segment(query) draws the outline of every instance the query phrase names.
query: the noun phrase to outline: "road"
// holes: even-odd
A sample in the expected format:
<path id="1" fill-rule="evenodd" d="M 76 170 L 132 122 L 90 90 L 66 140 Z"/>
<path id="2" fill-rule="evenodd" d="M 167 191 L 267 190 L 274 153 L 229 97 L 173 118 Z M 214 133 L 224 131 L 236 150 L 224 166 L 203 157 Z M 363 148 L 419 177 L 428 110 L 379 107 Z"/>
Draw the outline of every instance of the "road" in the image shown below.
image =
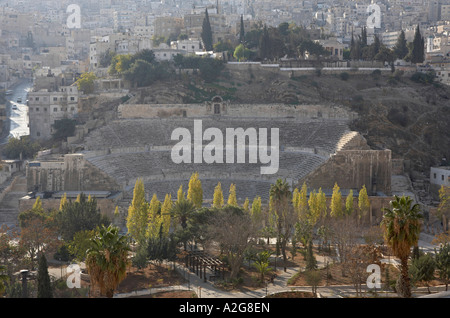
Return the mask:
<path id="1" fill-rule="evenodd" d="M 28 106 L 26 105 L 27 95 L 32 87 L 32 81 L 28 80 L 24 80 L 16 86 L 13 90 L 13 94 L 5 96 L 10 102 L 8 106 L 9 108 L 7 112 L 9 114 L 10 126 L 10 131 L 8 136 L 4 138 L 0 139 L 0 145 L 7 143 L 8 139 L 12 137 L 18 137 L 22 136 L 29 135 L 28 119 Z M 20 97 L 22 102 L 16 102 Z"/>

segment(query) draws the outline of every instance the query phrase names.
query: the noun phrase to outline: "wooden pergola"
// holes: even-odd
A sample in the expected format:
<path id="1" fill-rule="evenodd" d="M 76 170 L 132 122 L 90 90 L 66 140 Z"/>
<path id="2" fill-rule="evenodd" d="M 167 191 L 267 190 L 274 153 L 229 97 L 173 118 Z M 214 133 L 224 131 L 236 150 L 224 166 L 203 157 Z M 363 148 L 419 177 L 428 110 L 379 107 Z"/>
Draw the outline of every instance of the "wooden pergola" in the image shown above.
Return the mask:
<path id="1" fill-rule="evenodd" d="M 186 255 L 185 262 L 185 266 L 194 272 L 199 276 L 204 279 L 205 283 L 207 281 L 206 272 L 207 267 L 215 274 L 210 276 L 210 280 L 221 275 L 224 279 L 225 264 L 217 258 L 208 255 L 202 251 L 191 251 Z"/>

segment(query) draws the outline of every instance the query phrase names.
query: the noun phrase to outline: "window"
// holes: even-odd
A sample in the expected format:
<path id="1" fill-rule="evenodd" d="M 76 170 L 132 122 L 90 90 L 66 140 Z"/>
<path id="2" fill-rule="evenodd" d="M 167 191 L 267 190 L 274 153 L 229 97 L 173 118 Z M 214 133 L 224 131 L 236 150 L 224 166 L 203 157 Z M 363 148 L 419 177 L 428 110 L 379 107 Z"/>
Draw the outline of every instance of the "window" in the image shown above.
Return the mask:
<path id="1" fill-rule="evenodd" d="M 73 101 L 75 100 L 75 97 L 70 97 L 70 100 Z"/>
<path id="2" fill-rule="evenodd" d="M 58 111 L 57 107 L 54 107 L 53 110 L 53 112 L 57 112 Z"/>
<path id="3" fill-rule="evenodd" d="M 436 179 L 437 175 L 436 177 L 436 173 L 433 174 L 434 179 Z"/>
<path id="4" fill-rule="evenodd" d="M 36 96 L 35 101 L 39 101 L 39 97 L 37 97 Z"/>
<path id="5" fill-rule="evenodd" d="M 441 180 L 444 181 L 444 175 L 441 175 Z"/>
<path id="6" fill-rule="evenodd" d="M 53 101 L 57 101 L 57 97 L 53 97 Z"/>

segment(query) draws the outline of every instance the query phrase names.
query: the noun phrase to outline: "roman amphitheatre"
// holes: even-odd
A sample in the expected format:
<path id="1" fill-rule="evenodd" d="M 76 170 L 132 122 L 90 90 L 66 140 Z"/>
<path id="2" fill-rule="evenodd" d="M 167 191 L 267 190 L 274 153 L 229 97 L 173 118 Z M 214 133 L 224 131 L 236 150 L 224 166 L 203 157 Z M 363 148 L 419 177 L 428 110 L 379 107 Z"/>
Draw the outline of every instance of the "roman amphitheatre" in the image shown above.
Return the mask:
<path id="1" fill-rule="evenodd" d="M 432 116 L 448 116 L 444 106 L 449 94 L 446 88 L 427 88 L 409 81 L 407 76 L 394 78 L 390 71 L 376 76 L 354 72 L 344 82 L 336 72 L 299 74 L 268 71 L 249 66 L 246 70 L 227 68 L 224 76 L 214 83 L 208 83 L 186 76 L 172 83 L 158 83 L 151 87 L 129 90 L 126 98 L 98 97 L 85 97 L 80 117 L 82 124 L 66 146 L 67 155 L 51 154 L 39 157 L 27 166 L 27 190 L 48 193 L 92 192 L 105 199 L 102 209 L 111 213 L 117 205 L 124 220 L 131 202 L 134 184 L 138 178 L 143 179 L 148 199 L 155 193 L 161 201 L 167 193 L 175 197 L 180 185 L 187 189 L 189 179 L 193 172 L 198 172 L 203 186 L 205 206 L 210 204 L 215 186 L 220 181 L 226 197 L 230 184 L 235 184 L 239 202 L 259 196 L 267 203 L 270 185 L 279 178 L 284 179 L 294 188 L 305 182 L 311 190 L 320 188 L 329 195 L 336 182 L 345 194 L 351 189 L 356 194 L 365 185 L 374 204 L 370 216 L 374 223 L 379 222 L 381 215 L 380 208 L 386 205 L 392 193 L 398 190 L 391 187 L 391 174 L 404 174 L 406 165 L 409 175 L 428 173 L 426 167 L 436 163 L 444 153 L 438 147 L 449 143 L 438 124 L 432 131 L 425 123 Z M 261 164 L 241 163 L 189 163 L 175 164 L 171 159 L 171 150 L 177 141 L 171 140 L 171 134 L 175 128 L 185 128 L 192 132 L 195 119 L 202 119 L 203 129 L 219 128 L 225 136 L 226 128 L 268 128 L 279 128 L 279 168 L 277 174 L 265 175 L 260 174 Z M 402 109 L 409 121 L 405 128 L 389 117 L 389 108 Z M 426 138 L 434 140 L 432 144 L 424 142 Z M 56 205 L 60 197 L 56 195 L 53 200 Z M 21 205 L 23 209 L 28 205 L 23 199 Z"/>

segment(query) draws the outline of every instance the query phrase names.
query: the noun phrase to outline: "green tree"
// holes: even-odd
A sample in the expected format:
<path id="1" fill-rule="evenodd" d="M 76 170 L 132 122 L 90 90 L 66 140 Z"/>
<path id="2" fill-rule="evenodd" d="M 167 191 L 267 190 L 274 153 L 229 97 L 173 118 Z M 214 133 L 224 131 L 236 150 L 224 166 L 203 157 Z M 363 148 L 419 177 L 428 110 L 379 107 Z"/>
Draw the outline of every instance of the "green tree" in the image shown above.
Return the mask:
<path id="1" fill-rule="evenodd" d="M 99 60 L 99 66 L 103 68 L 108 68 L 111 64 L 112 60 L 116 54 L 115 52 L 110 50 L 111 49 L 106 49 L 108 50 L 101 54 L 100 53 Z"/>
<path id="2" fill-rule="evenodd" d="M 262 60 L 270 58 L 270 49 L 272 45 L 271 40 L 268 29 L 266 25 L 264 25 L 264 28 L 262 32 L 260 41 L 259 42 L 259 54 Z"/>
<path id="3" fill-rule="evenodd" d="M 205 51 L 212 51 L 213 49 L 213 42 L 212 31 L 207 8 L 205 11 L 205 16 L 203 21 L 202 28 L 201 37 Z"/>
<path id="4" fill-rule="evenodd" d="M 448 243 L 444 243 L 446 244 L 441 244 L 438 251 L 435 251 L 435 259 L 436 267 L 438 270 L 440 279 L 445 282 L 446 288 L 446 292 L 448 289 L 448 285 L 450 281 L 450 244 Z"/>
<path id="5" fill-rule="evenodd" d="M 61 235 L 64 240 L 69 241 L 73 239 L 75 233 L 80 232 L 78 231 L 92 230 L 99 226 L 109 224 L 110 220 L 104 215 L 102 215 L 98 207 L 96 198 L 87 199 L 85 194 L 81 193 L 79 201 L 74 202 L 70 201 L 63 205 L 62 209 L 57 213 L 57 223 Z"/>
<path id="6" fill-rule="evenodd" d="M 120 75 L 122 74 L 130 68 L 134 61 L 133 58 L 134 57 L 130 54 L 118 54 L 120 55 L 115 55 L 112 59 L 111 63 L 107 72 L 111 75 Z"/>
<path id="7" fill-rule="evenodd" d="M 284 264 L 284 270 L 286 271 L 287 256 L 286 251 L 287 243 L 293 234 L 296 223 L 298 219 L 297 214 L 292 205 L 292 195 L 289 184 L 281 179 L 277 179 L 276 183 L 271 185 L 269 193 L 273 204 L 273 210 L 276 222 L 275 227 L 277 238 L 277 243 L 282 253 Z"/>
<path id="8" fill-rule="evenodd" d="M 409 51 L 407 45 L 407 41 L 405 37 L 405 34 L 403 30 L 401 30 L 396 43 L 394 47 L 394 51 L 395 57 L 397 57 L 399 59 L 404 59 L 407 55 Z"/>
<path id="9" fill-rule="evenodd" d="M 361 43 L 360 39 L 354 39 L 353 33 L 352 31 L 352 35 L 350 47 L 350 58 L 353 60 L 359 60 L 361 57 Z"/>
<path id="10" fill-rule="evenodd" d="M 271 271 L 269 260 L 271 256 L 271 251 L 269 251 L 265 250 L 258 253 L 257 253 L 253 263 L 253 265 L 260 275 L 260 283 L 264 282 L 265 276 L 265 275 Z"/>
<path id="11" fill-rule="evenodd" d="M 246 47 L 242 44 L 239 44 L 235 49 L 233 54 L 234 58 L 241 62 L 242 61 L 244 61 L 248 59 L 250 55 L 250 50 L 245 48 Z"/>
<path id="12" fill-rule="evenodd" d="M 243 44 L 244 42 L 245 44 L 245 33 L 244 24 L 243 15 L 241 15 L 240 20 L 240 26 L 239 39 L 239 43 Z"/>
<path id="13" fill-rule="evenodd" d="M 96 229 L 79 231 L 75 233 L 72 240 L 68 244 L 68 250 L 71 255 L 80 262 L 85 261 L 87 251 L 91 247 L 92 239 L 95 237 L 97 228 Z"/>
<path id="14" fill-rule="evenodd" d="M 120 235 L 117 227 L 111 225 L 107 227 L 103 226 L 99 229 L 97 234 L 92 240 L 92 247 L 87 251 L 86 264 L 90 277 L 93 289 L 98 287 L 101 295 L 112 298 L 115 290 L 120 283 L 126 276 L 126 272 L 128 264 L 128 254 L 130 250 L 129 246 L 128 237 Z"/>
<path id="15" fill-rule="evenodd" d="M 398 291 L 401 296 L 407 298 L 411 297 L 410 277 L 409 276 L 408 263 L 411 247 L 417 245 L 419 237 L 422 217 L 419 204 L 414 204 L 411 198 L 407 196 L 400 197 L 395 195 L 393 200 L 390 201 L 390 208 L 383 208 L 384 213 L 381 225 L 383 228 L 385 242 L 392 250 L 394 254 L 400 259 L 401 267 L 401 272 Z"/>
<path id="16" fill-rule="evenodd" d="M 91 72 L 86 72 L 82 74 L 81 75 L 76 82 L 78 90 L 82 92 L 84 93 L 82 94 L 92 94 L 94 91 L 94 82 L 96 79 L 95 73 Z"/>
<path id="17" fill-rule="evenodd" d="M 313 251 L 312 240 L 309 240 L 309 242 L 307 246 L 306 255 L 305 260 L 306 258 L 306 270 L 308 271 L 317 269 L 318 265 L 317 266 L 317 261 L 314 255 Z"/>
<path id="18" fill-rule="evenodd" d="M 4 158 L 9 159 L 19 159 L 21 155 L 23 159 L 30 159 L 34 157 L 40 149 L 42 147 L 36 142 L 32 141 L 29 136 L 23 136 L 18 138 L 14 137 L 10 138 L 7 143 L 3 150 Z"/>
<path id="19" fill-rule="evenodd" d="M 419 25 L 417 25 L 414 37 L 412 44 L 411 57 L 411 63 L 422 63 L 424 60 L 424 39 L 422 38 Z"/>
<path id="20" fill-rule="evenodd" d="M 428 282 L 434 279 L 434 274 L 436 267 L 435 259 L 428 253 L 422 255 L 415 259 L 413 259 L 410 269 L 410 271 L 413 282 L 423 282 L 427 285 L 428 293 L 432 293 L 430 291 Z"/>
<path id="21" fill-rule="evenodd" d="M 202 236 L 206 237 L 208 241 L 212 241 L 217 242 L 230 267 L 230 280 L 234 280 L 237 276 L 247 251 L 254 243 L 251 239 L 256 233 L 254 225 L 251 221 L 249 214 L 244 212 L 240 207 L 226 205 L 224 208 L 215 210 L 214 213 L 210 213 L 206 220 L 207 225 L 204 229 Z"/>
<path id="22" fill-rule="evenodd" d="M 317 287 L 320 283 L 322 280 L 321 274 L 319 270 L 312 270 L 305 272 L 306 283 L 312 287 L 312 292 L 316 298 L 317 296 Z"/>
<path id="23" fill-rule="evenodd" d="M 189 221 L 192 220 L 196 210 L 195 205 L 190 201 L 182 197 L 178 200 L 177 200 L 173 206 L 171 212 L 172 217 L 176 222 L 176 226 L 182 229 L 174 228 L 180 238 L 180 240 L 184 245 L 184 250 L 188 249 L 187 248 L 187 242 L 190 240 L 191 236 L 188 229 Z"/>
<path id="24" fill-rule="evenodd" d="M 48 267 L 46 258 L 44 254 L 40 254 L 38 263 L 37 284 L 37 297 L 40 298 L 53 298 L 53 293 L 50 278 L 48 271 Z"/>
<path id="25" fill-rule="evenodd" d="M 67 138 L 75 135 L 76 124 L 76 120 L 71 119 L 67 118 L 61 118 L 63 119 L 55 120 L 55 121 L 52 126 L 54 130 L 54 133 L 52 134 L 52 138 L 57 141 L 67 141 Z"/>

